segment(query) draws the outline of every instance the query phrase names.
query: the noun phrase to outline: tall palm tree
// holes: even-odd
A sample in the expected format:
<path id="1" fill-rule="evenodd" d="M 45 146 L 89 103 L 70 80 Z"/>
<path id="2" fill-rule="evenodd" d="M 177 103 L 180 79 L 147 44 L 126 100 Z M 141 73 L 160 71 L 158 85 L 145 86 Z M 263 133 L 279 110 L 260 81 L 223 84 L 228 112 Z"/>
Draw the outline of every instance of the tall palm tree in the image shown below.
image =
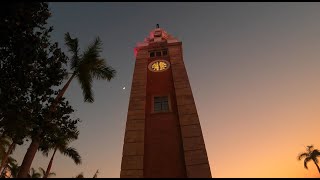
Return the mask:
<path id="1" fill-rule="evenodd" d="M 66 91 L 72 80 L 76 77 L 81 86 L 85 102 L 90 102 L 91 104 L 94 100 L 92 89 L 92 82 L 93 78 L 106 80 L 110 81 L 111 79 L 115 77 L 116 71 L 112 67 L 107 65 L 104 59 L 100 57 L 100 55 L 102 48 L 102 42 L 98 36 L 93 43 L 79 56 L 79 52 L 78 39 L 76 38 L 71 38 L 69 33 L 65 33 L 65 42 L 67 46 L 69 51 L 72 55 L 71 59 L 70 68 L 72 71 L 71 76 L 67 82 L 56 97 L 54 102 L 51 107 L 51 111 L 55 111 L 54 110 L 59 101 Z"/>
<path id="2" fill-rule="evenodd" d="M 70 142 L 74 140 L 74 138 L 61 138 L 58 142 L 57 140 L 53 146 L 53 147 L 44 150 L 44 155 L 46 155 L 47 156 L 50 149 L 53 148 L 54 150 L 53 154 L 51 158 L 44 176 L 43 177 L 43 178 L 47 178 L 50 172 L 52 166 L 53 160 L 57 150 L 59 150 L 61 154 L 62 154 L 71 158 L 75 163 L 76 165 L 81 164 L 81 157 L 75 148 L 71 147 L 69 147 Z"/>
<path id="3" fill-rule="evenodd" d="M 72 55 L 71 59 L 70 68 L 72 71 L 71 76 L 67 82 L 64 86 L 59 92 L 57 96 L 53 102 L 50 107 L 50 113 L 55 113 L 54 112 L 56 108 L 70 84 L 72 80 L 76 77 L 81 86 L 82 91 L 84 96 L 84 101 L 92 103 L 94 101 L 92 89 L 92 82 L 94 78 L 97 79 L 107 80 L 109 81 L 115 77 L 116 71 L 112 67 L 107 65 L 104 59 L 100 57 L 102 46 L 101 40 L 97 37 L 93 43 L 79 56 L 78 38 L 71 38 L 69 33 L 65 33 L 65 41 L 68 48 Z M 30 145 L 27 151 L 24 159 L 21 166 L 21 170 L 19 173 L 18 177 L 25 178 L 27 173 L 31 166 L 34 157 L 40 144 L 41 138 L 40 136 L 33 137 Z M 50 121 L 50 115 L 48 121 Z"/>
<path id="4" fill-rule="evenodd" d="M 318 149 L 314 149 L 313 146 L 314 145 L 309 145 L 311 146 L 307 146 L 307 152 L 300 153 L 298 156 L 298 160 L 302 160 L 300 159 L 305 158 L 304 161 L 304 166 L 307 170 L 308 169 L 307 164 L 308 162 L 312 160 L 316 166 L 320 174 L 320 169 L 318 164 L 318 160 L 317 157 L 320 156 L 320 151 Z"/>
<path id="5" fill-rule="evenodd" d="M 42 178 L 43 176 L 43 179 L 46 173 L 46 171 L 41 167 L 39 167 L 39 170 Z M 51 171 L 48 175 L 48 177 L 55 176 L 56 176 L 56 173 L 52 172 Z"/>

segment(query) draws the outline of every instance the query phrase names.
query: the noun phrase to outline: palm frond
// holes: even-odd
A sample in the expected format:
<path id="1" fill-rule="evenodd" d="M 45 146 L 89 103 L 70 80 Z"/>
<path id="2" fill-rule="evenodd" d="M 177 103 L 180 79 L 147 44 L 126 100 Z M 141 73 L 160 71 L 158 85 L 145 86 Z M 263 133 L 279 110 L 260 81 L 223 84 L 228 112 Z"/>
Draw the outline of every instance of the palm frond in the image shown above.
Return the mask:
<path id="1" fill-rule="evenodd" d="M 313 145 L 309 145 L 311 146 L 307 146 L 307 149 L 310 149 L 308 150 L 313 149 Z"/>
<path id="2" fill-rule="evenodd" d="M 99 56 L 102 51 L 102 42 L 99 37 L 94 40 L 80 56 L 78 56 L 78 38 L 71 38 L 69 33 L 65 33 L 65 42 L 69 49 L 69 51 L 73 53 L 71 68 L 74 70 L 74 75 L 76 75 L 81 87 L 85 102 L 90 102 L 91 104 L 94 100 L 92 89 L 92 84 L 93 78 L 100 79 L 105 79 L 109 81 L 115 77 L 116 71 L 111 67 L 106 65 L 105 61 Z"/>
<path id="3" fill-rule="evenodd" d="M 73 68 L 77 67 L 79 60 L 78 51 L 79 53 L 78 43 L 78 39 L 76 38 L 71 38 L 70 34 L 68 33 L 66 33 L 65 36 L 65 41 L 69 51 L 70 52 L 72 53 L 71 64 L 71 69 L 75 69 Z"/>
<path id="4" fill-rule="evenodd" d="M 84 67 L 79 71 L 83 71 L 82 72 L 78 74 L 77 78 L 81 86 L 82 92 L 84 97 L 84 101 L 92 103 L 94 100 L 92 89 L 92 78 L 88 70 Z"/>
<path id="5" fill-rule="evenodd" d="M 55 143 L 51 142 L 52 143 L 48 143 L 42 144 L 41 148 L 40 146 L 40 151 L 42 152 L 43 156 L 48 157 L 50 151 L 52 151 L 55 147 Z"/>
<path id="6" fill-rule="evenodd" d="M 48 157 L 49 153 L 52 148 L 48 149 L 42 149 L 41 151 L 43 155 L 43 156 Z"/>
<path id="7" fill-rule="evenodd" d="M 308 157 L 306 158 L 305 158 L 304 162 L 304 166 L 307 170 L 308 169 L 307 164 L 311 159 L 312 158 Z"/>
<path id="8" fill-rule="evenodd" d="M 50 172 L 48 175 L 48 177 L 56 176 L 56 173 L 54 172 Z"/>
<path id="9" fill-rule="evenodd" d="M 308 157 L 309 155 L 309 153 L 302 153 L 298 155 L 297 159 L 300 160 L 305 157 Z"/>
<path id="10" fill-rule="evenodd" d="M 75 164 L 79 165 L 77 164 L 81 164 L 81 157 L 75 148 L 69 147 L 67 148 L 63 151 L 61 153 L 71 158 L 75 163 Z"/>
<path id="11" fill-rule="evenodd" d="M 69 144 L 73 141 L 77 139 L 79 134 L 79 131 L 75 131 L 73 135 L 74 136 L 69 136 L 65 138 L 61 139 L 64 141 L 66 147 L 68 144 Z"/>
<path id="12" fill-rule="evenodd" d="M 41 174 L 37 172 L 36 171 L 34 168 L 31 168 L 31 173 L 29 174 L 30 178 L 40 178 L 41 176 Z"/>
<path id="13" fill-rule="evenodd" d="M 7 161 L 9 165 L 17 163 L 16 159 L 12 158 L 14 157 L 9 156 L 8 157 Z"/>
<path id="14" fill-rule="evenodd" d="M 12 163 L 10 164 L 9 165 L 9 169 L 11 173 L 11 177 L 16 178 L 18 174 L 20 168 L 21 167 L 16 164 L 17 163 Z"/>
<path id="15" fill-rule="evenodd" d="M 99 59 L 100 57 L 100 53 L 102 50 L 102 42 L 98 36 L 93 43 L 89 45 L 87 49 L 83 52 L 82 59 L 82 61 L 84 61 L 92 59 Z"/>
<path id="16" fill-rule="evenodd" d="M 317 157 L 320 156 L 320 153 L 318 149 L 314 149 L 311 153 L 309 157 L 313 160 L 315 164 L 318 164 L 319 161 L 318 161 Z"/>
<path id="17" fill-rule="evenodd" d="M 111 66 L 107 66 L 104 60 L 105 59 L 97 59 L 92 68 L 90 69 L 93 77 L 97 79 L 107 79 L 109 81 L 113 78 L 115 77 L 116 72 Z"/>
<path id="18" fill-rule="evenodd" d="M 39 167 L 39 170 L 42 176 L 43 178 L 46 172 L 42 167 Z"/>

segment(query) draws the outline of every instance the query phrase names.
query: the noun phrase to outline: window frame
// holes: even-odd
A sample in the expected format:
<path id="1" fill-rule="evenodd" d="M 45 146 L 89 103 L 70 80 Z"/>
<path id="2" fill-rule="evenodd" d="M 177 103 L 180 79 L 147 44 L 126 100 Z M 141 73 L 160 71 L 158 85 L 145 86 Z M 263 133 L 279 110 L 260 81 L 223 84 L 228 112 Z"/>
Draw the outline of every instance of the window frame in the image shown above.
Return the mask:
<path id="1" fill-rule="evenodd" d="M 171 102 L 171 98 L 170 94 L 155 94 L 151 96 L 151 114 L 164 113 L 171 113 L 172 111 Z M 168 111 L 161 111 L 155 112 L 154 106 L 155 104 L 155 97 L 167 97 L 168 99 Z"/>
<path id="2" fill-rule="evenodd" d="M 149 58 L 153 59 L 155 58 L 164 57 L 168 57 L 169 55 L 169 53 L 168 48 L 160 48 L 162 49 L 158 48 L 160 49 L 155 49 L 147 51 L 149 52 Z M 164 52 L 165 50 L 166 54 L 164 55 L 163 51 Z M 160 53 L 160 56 L 157 55 L 157 53 Z M 152 52 L 154 56 L 151 56 Z"/>

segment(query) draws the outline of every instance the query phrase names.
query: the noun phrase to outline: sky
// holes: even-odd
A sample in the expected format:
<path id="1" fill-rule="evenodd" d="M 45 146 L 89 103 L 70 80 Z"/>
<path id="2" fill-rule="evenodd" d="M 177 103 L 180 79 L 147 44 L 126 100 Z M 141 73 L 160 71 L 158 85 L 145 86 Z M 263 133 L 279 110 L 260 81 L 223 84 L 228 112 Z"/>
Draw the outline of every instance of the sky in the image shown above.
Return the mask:
<path id="1" fill-rule="evenodd" d="M 53 16 L 47 22 L 53 26 L 52 41 L 59 42 L 60 47 L 67 52 L 63 39 L 66 32 L 79 39 L 81 51 L 90 44 L 98 35 L 103 43 L 102 56 L 110 66 L 117 70 L 117 76 L 110 82 L 99 80 L 93 82 L 95 103 L 84 103 L 81 88 L 76 80 L 72 82 L 65 95 L 76 111 L 73 115 L 83 120 L 79 126 L 80 134 L 78 139 L 71 144 L 80 153 L 83 161 L 81 165 L 75 165 L 72 160 L 60 154 L 56 155 L 52 169 L 57 177 L 73 177 L 82 172 L 85 177 L 92 177 L 96 170 L 99 169 L 98 177 L 120 177 L 120 170 L 123 142 L 134 64 L 134 48 L 138 42 L 142 42 L 158 24 L 165 30 L 183 43 L 183 56 L 201 124 L 211 170 L 213 177 L 320 177 L 313 162 L 308 163 L 309 171 L 303 167 L 303 161 L 297 161 L 297 155 L 305 150 L 306 146 L 312 144 L 319 149 L 320 121 L 320 3 L 284 3 L 204 2 L 200 3 L 192 2 L 184 3 L 162 2 L 137 3 L 121 2 L 57 2 L 48 4 Z M 35 169 L 42 166 L 45 170 L 50 159 L 38 152 L 32 165 Z M 29 143 L 17 148 L 13 155 L 21 163 Z"/>

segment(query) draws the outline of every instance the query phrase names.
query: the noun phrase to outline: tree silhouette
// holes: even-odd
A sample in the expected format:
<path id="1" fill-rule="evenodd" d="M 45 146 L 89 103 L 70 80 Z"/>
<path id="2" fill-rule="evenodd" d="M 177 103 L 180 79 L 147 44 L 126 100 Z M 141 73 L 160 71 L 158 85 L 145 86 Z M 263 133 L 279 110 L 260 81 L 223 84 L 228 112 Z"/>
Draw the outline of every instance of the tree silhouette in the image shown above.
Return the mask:
<path id="1" fill-rule="evenodd" d="M 69 157 L 74 161 L 76 165 L 81 164 L 81 157 L 75 148 L 69 146 L 70 143 L 78 137 L 78 134 L 74 134 L 74 137 L 63 137 L 65 136 L 59 137 L 57 138 L 52 145 L 50 145 L 45 149 L 43 149 L 43 154 L 46 156 L 48 156 L 49 151 L 52 150 L 54 151 L 51 158 L 43 177 L 43 178 L 47 178 L 50 173 L 54 158 L 57 150 L 59 150 L 61 154 L 65 155 L 65 156 Z"/>
<path id="2" fill-rule="evenodd" d="M 304 166 L 307 170 L 308 169 L 307 164 L 308 162 L 312 160 L 316 166 L 320 174 L 320 169 L 318 164 L 318 160 L 317 157 L 320 156 L 320 151 L 318 149 L 314 149 L 313 145 L 309 145 L 311 146 L 307 146 L 306 149 L 308 151 L 300 153 L 298 156 L 298 160 L 302 160 L 304 157 Z"/>
<path id="3" fill-rule="evenodd" d="M 70 34 L 66 32 L 65 37 L 65 42 L 67 46 L 69 51 L 72 55 L 70 65 L 70 69 L 73 71 L 71 76 L 67 82 L 61 90 L 55 99 L 51 107 L 51 110 L 54 111 L 56 105 L 64 94 L 69 86 L 73 78 L 77 78 L 82 90 L 85 102 L 90 102 L 91 104 L 94 100 L 92 89 L 92 82 L 94 78 L 97 79 L 107 80 L 109 81 L 115 77 L 116 71 L 112 67 L 107 65 L 104 59 L 100 57 L 102 42 L 98 36 L 93 43 L 87 47 L 87 49 L 79 56 L 79 47 L 77 38 L 71 38 Z"/>
<path id="4" fill-rule="evenodd" d="M 41 174 L 42 178 L 44 178 L 46 173 L 46 171 L 41 167 L 39 167 L 39 170 Z M 56 173 L 52 172 L 50 172 L 47 177 L 56 176 Z"/>

